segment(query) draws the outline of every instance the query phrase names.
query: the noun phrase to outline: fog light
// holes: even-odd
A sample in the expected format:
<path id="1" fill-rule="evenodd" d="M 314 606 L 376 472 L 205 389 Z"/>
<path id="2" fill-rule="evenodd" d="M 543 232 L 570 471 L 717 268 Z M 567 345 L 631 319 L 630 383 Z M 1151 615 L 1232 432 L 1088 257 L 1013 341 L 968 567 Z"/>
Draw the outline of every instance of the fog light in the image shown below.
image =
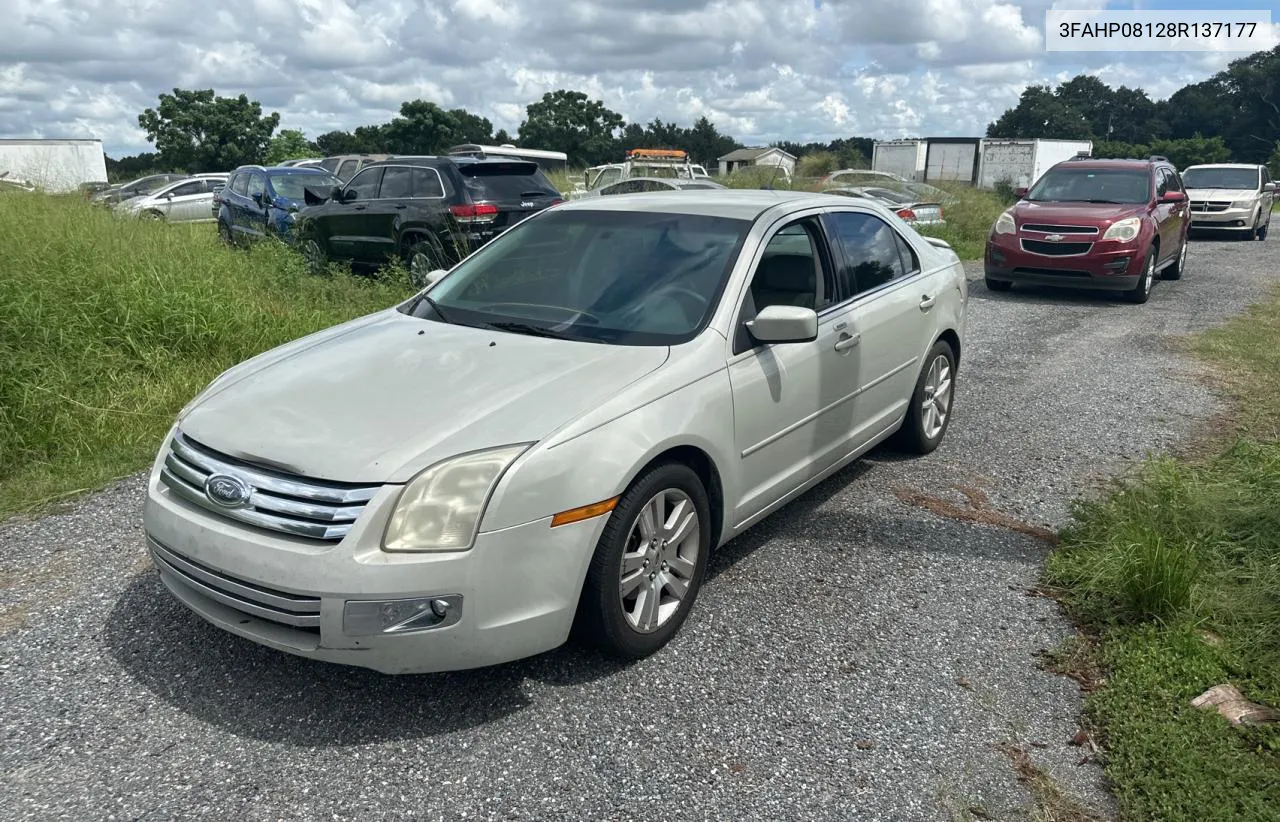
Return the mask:
<path id="1" fill-rule="evenodd" d="M 343 623 L 343 633 L 348 636 L 362 636 L 409 633 L 441 628 L 457 623 L 461 617 L 462 595 L 457 595 L 389 600 L 347 601 L 344 606 Z"/>
<path id="2" fill-rule="evenodd" d="M 1125 271 L 1129 265 L 1131 258 L 1127 257 L 1123 257 L 1112 260 L 1105 264 L 1105 268 L 1115 271 Z"/>

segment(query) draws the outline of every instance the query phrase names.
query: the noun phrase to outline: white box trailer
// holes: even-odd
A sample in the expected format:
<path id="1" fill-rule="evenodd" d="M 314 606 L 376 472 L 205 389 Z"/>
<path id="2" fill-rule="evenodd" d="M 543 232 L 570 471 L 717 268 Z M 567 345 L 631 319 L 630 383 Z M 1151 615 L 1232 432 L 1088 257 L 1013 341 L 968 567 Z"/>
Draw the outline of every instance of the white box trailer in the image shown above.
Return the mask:
<path id="1" fill-rule="evenodd" d="M 49 192 L 72 192 L 84 183 L 107 182 L 105 156 L 101 140 L 97 139 L 0 139 L 0 173 L 9 179 L 25 181 Z"/>
<path id="2" fill-rule="evenodd" d="M 924 177 L 927 147 L 925 140 L 913 139 L 878 141 L 873 144 L 872 170 L 891 173 L 911 181 L 921 181 Z"/>
<path id="3" fill-rule="evenodd" d="M 1014 188 L 1029 187 L 1053 165 L 1076 156 L 1082 152 L 1092 154 L 1093 145 L 1092 140 L 1014 139 L 987 138 L 983 144 L 978 187 L 993 190 L 1002 180 Z"/>
<path id="4" fill-rule="evenodd" d="M 926 139 L 927 146 L 923 181 L 931 183 L 942 182 L 958 182 L 970 184 L 977 184 L 982 138 L 950 137 L 936 137 Z"/>

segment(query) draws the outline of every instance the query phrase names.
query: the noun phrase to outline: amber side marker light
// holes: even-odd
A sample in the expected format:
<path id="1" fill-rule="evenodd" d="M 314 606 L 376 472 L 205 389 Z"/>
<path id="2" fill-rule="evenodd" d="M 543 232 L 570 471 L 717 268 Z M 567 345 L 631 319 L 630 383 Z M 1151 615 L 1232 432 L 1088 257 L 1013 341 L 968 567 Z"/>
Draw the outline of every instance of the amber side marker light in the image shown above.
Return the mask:
<path id="1" fill-rule="evenodd" d="M 611 512 L 616 506 L 621 497 L 614 498 L 558 513 L 552 516 L 551 527 L 556 527 L 589 519 Z"/>

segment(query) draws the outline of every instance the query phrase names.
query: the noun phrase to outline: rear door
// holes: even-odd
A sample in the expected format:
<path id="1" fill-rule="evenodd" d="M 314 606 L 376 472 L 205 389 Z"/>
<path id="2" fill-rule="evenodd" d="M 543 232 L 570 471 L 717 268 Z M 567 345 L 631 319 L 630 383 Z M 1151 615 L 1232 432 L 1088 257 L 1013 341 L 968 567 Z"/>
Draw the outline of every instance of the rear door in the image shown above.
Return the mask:
<path id="1" fill-rule="evenodd" d="M 394 255 L 400 227 L 418 207 L 415 199 L 414 182 L 415 168 L 410 166 L 384 166 L 377 196 L 354 205 L 353 225 L 358 226 L 356 243 L 357 247 L 356 259 L 371 262 L 384 261 Z"/>
<path id="2" fill-rule="evenodd" d="M 855 405 L 857 424 L 851 445 L 859 448 L 896 422 L 905 412 L 919 373 L 922 357 L 934 338 L 932 310 L 946 286 L 946 271 L 923 272 L 919 256 L 901 233 L 879 216 L 868 211 L 836 210 L 827 215 L 827 225 L 841 258 L 839 277 L 842 294 L 850 296 L 846 317 L 848 333 L 857 338 L 862 357 Z"/>
<path id="3" fill-rule="evenodd" d="M 266 223 L 266 208 L 263 204 L 266 196 L 266 178 L 263 172 L 257 170 L 250 172 L 247 187 L 247 196 L 243 203 L 243 216 L 242 231 L 252 239 L 259 239 L 264 235 Z"/>
<path id="4" fill-rule="evenodd" d="M 168 192 L 164 199 L 164 209 L 167 219 L 172 222 L 182 222 L 195 220 L 207 217 L 207 189 L 203 180 L 196 179 L 179 185 Z"/>
<path id="5" fill-rule="evenodd" d="M 458 169 L 465 181 L 468 197 L 474 205 L 489 204 L 497 207 L 498 212 L 491 222 L 475 224 L 484 240 L 495 236 L 530 215 L 547 207 L 561 199 L 560 193 L 534 163 L 525 161 L 486 161 L 484 162 L 459 164 Z"/>

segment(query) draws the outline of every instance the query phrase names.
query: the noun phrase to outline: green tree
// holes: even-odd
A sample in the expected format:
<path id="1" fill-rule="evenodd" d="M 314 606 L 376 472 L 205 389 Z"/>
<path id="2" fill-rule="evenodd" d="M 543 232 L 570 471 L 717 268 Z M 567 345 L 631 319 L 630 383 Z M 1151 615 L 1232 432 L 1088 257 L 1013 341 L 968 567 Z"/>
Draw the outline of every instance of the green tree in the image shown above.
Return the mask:
<path id="1" fill-rule="evenodd" d="M 622 116 L 604 106 L 601 101 L 591 100 L 582 92 L 562 89 L 544 94 L 540 101 L 526 107 L 527 116 L 519 129 L 520 144 L 524 147 L 564 151 L 567 155 L 571 164 L 580 166 L 598 164 L 614 159 L 618 151 L 617 132 L 625 125 Z"/>
<path id="2" fill-rule="evenodd" d="M 501 129 L 496 132 L 493 138 L 494 143 L 499 146 L 507 144 L 511 144 L 514 145 L 516 141 L 511 137 L 505 129 Z"/>
<path id="3" fill-rule="evenodd" d="M 316 146 L 308 140 L 303 132 L 299 130 L 283 130 L 270 139 L 265 160 L 268 165 L 273 165 L 289 160 L 306 158 L 314 155 L 318 150 Z"/>
<path id="4" fill-rule="evenodd" d="M 386 125 L 385 130 L 387 148 L 390 153 L 406 155 L 429 155 L 446 152 L 449 147 L 462 141 L 457 139 L 461 125 L 452 112 L 446 111 L 434 102 L 419 99 L 402 103 L 399 116 Z"/>
<path id="5" fill-rule="evenodd" d="M 474 114 L 462 108 L 457 108 L 448 112 L 456 122 L 452 145 L 464 143 L 487 144 L 494 142 L 493 127 L 491 122 L 486 118 Z"/>
<path id="6" fill-rule="evenodd" d="M 320 152 L 326 156 L 345 154 L 372 154 L 389 153 L 386 148 L 386 125 L 359 126 L 353 132 L 337 131 L 328 132 L 317 137 L 315 142 Z"/>
<path id="7" fill-rule="evenodd" d="M 1058 97 L 1049 86 L 1033 85 L 1024 90 L 1016 106 L 1006 111 L 994 122 L 988 126 L 987 136 L 999 138 L 1039 138 L 1082 139 L 1092 136 L 1092 129 L 1087 118 Z"/>
<path id="8" fill-rule="evenodd" d="M 1094 136 L 1105 137 L 1113 126 L 1114 112 L 1113 108 L 1115 92 L 1111 88 L 1093 75 L 1081 74 L 1059 85 L 1054 92 L 1056 98 L 1064 104 L 1070 111 L 1079 114 L 1088 124 L 1088 132 L 1084 137 Z"/>
<path id="9" fill-rule="evenodd" d="M 157 108 L 147 108 L 138 118 L 139 126 L 146 132 L 148 140 L 155 145 L 165 165 L 193 173 L 229 170 L 243 164 L 263 162 L 270 140 L 279 120 L 278 112 L 263 116 L 261 104 L 242 94 L 235 98 L 217 97 L 213 89 L 189 90 L 175 88 L 172 94 L 160 94 Z"/>
<path id="10" fill-rule="evenodd" d="M 1277 140 L 1267 163 L 1271 176 L 1273 180 L 1280 180 L 1280 140 Z"/>

